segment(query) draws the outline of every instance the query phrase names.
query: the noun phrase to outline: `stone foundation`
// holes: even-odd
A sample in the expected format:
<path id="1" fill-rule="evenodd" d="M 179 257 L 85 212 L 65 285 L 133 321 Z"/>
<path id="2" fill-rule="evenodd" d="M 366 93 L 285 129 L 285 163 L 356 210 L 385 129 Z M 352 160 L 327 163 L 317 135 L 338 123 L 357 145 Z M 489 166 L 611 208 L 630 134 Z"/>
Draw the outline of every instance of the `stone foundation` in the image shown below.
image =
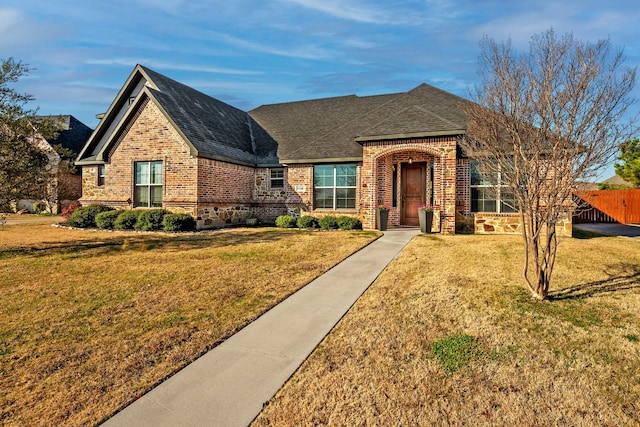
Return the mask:
<path id="1" fill-rule="evenodd" d="M 522 232 L 522 225 L 520 219 L 519 214 L 505 214 L 483 213 L 476 213 L 474 216 L 474 232 L 478 234 L 516 234 Z M 570 216 L 567 215 L 565 218 L 559 221 L 556 227 L 556 232 L 558 236 L 572 237 L 572 224 Z"/>

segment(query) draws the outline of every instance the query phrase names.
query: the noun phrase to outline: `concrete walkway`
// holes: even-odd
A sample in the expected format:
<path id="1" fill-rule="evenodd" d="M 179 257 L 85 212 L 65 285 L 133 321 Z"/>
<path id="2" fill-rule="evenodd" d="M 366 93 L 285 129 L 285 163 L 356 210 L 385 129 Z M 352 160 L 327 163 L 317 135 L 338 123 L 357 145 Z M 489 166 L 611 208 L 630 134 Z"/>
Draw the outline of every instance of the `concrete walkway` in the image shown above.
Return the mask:
<path id="1" fill-rule="evenodd" d="M 616 223 L 586 223 L 582 224 L 574 224 L 573 227 L 582 230 L 594 232 L 605 235 L 616 236 L 623 236 L 627 237 L 640 238 L 640 226 L 636 225 L 627 225 Z"/>
<path id="2" fill-rule="evenodd" d="M 220 345 L 192 363 L 103 424 L 108 427 L 123 426 L 248 426 L 260 412 L 263 406 L 282 386 L 382 271 L 420 230 L 415 229 L 386 231 L 384 236 L 350 257 L 279 304 Z"/>

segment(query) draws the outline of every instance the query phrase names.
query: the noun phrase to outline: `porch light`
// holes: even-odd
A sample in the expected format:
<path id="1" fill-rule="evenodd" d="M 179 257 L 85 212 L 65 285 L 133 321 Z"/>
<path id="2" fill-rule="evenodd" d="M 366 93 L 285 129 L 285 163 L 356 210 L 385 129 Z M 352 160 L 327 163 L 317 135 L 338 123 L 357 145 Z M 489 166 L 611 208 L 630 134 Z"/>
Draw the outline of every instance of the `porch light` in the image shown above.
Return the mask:
<path id="1" fill-rule="evenodd" d="M 410 164 L 412 164 L 413 160 L 412 157 L 409 157 L 408 162 Z"/>

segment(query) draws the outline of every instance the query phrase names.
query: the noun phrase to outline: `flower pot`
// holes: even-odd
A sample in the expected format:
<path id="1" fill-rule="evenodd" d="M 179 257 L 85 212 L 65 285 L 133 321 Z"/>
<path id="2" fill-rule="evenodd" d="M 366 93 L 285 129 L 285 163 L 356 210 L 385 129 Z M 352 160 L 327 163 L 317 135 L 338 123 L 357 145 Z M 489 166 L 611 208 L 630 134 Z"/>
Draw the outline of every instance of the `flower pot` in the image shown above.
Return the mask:
<path id="1" fill-rule="evenodd" d="M 422 233 L 431 233 L 432 228 L 433 224 L 433 211 L 429 211 L 419 210 L 419 217 L 420 229 Z"/>
<path id="2" fill-rule="evenodd" d="M 381 231 L 386 231 L 387 229 L 388 221 L 388 217 L 389 211 L 385 210 L 377 210 L 377 229 Z"/>

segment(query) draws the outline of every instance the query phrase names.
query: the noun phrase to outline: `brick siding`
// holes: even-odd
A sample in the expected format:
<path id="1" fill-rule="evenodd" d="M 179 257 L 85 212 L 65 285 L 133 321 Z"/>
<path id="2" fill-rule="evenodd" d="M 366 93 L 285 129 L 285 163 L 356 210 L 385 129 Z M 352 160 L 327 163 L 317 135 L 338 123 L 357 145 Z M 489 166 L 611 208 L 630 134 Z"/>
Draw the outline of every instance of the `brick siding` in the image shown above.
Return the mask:
<path id="1" fill-rule="evenodd" d="M 455 233 L 456 179 L 456 137 L 433 137 L 384 141 L 364 142 L 363 149 L 362 183 L 361 214 L 364 228 L 374 228 L 376 224 L 376 209 L 379 204 L 386 203 L 393 205 L 392 171 L 395 164 L 398 175 L 396 192 L 398 199 L 401 195 L 401 178 L 400 171 L 403 164 L 409 163 L 409 158 L 413 162 L 424 162 L 428 165 L 433 164 L 433 183 L 429 173 L 427 177 L 425 200 L 432 200 L 436 209 L 434 229 L 444 233 Z M 389 217 L 389 227 L 400 227 L 402 204 L 400 200 L 395 200 L 396 207 L 392 207 Z M 430 193 L 433 186 L 433 194 Z"/>

